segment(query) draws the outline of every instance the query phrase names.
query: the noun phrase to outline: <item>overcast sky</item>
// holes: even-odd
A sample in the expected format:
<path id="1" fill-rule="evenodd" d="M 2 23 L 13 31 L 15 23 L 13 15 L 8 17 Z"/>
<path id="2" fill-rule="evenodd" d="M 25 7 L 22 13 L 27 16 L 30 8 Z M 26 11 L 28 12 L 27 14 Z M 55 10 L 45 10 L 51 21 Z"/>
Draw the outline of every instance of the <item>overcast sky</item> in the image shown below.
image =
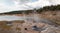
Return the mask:
<path id="1" fill-rule="evenodd" d="M 16 10 L 25 10 L 29 9 L 38 8 L 45 6 L 55 5 L 60 4 L 60 0 L 25 0 L 27 1 L 23 0 L 22 1 L 20 0 L 0 0 L 0 13 L 13 11 Z M 28 7 L 29 5 L 31 7 Z M 27 4 L 28 6 L 26 6 Z"/>

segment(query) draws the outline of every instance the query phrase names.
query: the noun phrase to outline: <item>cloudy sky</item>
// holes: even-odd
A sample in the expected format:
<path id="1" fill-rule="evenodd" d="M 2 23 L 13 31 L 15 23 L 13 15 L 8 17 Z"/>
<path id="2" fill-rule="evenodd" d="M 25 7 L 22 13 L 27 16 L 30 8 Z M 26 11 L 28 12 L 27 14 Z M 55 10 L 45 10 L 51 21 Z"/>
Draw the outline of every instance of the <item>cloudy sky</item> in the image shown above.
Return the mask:
<path id="1" fill-rule="evenodd" d="M 0 0 L 0 13 L 13 11 L 16 10 L 25 10 L 29 9 L 38 8 L 45 6 L 55 5 L 60 4 L 60 0 Z"/>

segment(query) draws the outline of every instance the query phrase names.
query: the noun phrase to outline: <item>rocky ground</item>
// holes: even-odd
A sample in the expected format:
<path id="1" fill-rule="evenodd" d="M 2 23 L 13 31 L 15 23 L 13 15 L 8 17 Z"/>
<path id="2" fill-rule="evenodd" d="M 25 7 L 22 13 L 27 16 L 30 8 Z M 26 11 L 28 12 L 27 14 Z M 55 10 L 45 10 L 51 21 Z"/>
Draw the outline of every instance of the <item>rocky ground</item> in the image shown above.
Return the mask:
<path id="1" fill-rule="evenodd" d="M 5 22 L 7 22 L 7 21 L 2 21 L 0 22 L 0 33 L 60 33 L 60 11 L 45 11 L 38 14 L 36 14 L 39 18 L 36 17 L 33 19 L 30 20 L 29 19 L 24 21 L 10 21 L 10 22 L 13 22 L 13 23 L 11 23 L 11 25 L 7 26 Z M 30 16 L 34 14 L 30 14 L 25 16 L 29 16 L 30 15 Z M 18 13 L 17 16 L 21 16 L 21 14 L 19 15 Z M 4 22 L 2 23 L 2 22 Z M 37 19 L 36 18 L 37 18 Z M 9 22 L 9 21 L 8 21 Z M 22 23 L 23 22 L 23 23 Z"/>

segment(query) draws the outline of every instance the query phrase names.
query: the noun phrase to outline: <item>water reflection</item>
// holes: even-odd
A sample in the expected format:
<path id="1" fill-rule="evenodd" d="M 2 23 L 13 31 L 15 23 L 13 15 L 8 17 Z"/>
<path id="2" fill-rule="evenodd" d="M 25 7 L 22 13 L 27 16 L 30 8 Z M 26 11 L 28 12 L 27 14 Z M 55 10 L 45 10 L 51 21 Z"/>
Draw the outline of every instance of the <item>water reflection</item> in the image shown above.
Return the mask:
<path id="1" fill-rule="evenodd" d="M 7 21 L 18 20 L 24 20 L 24 17 L 22 16 L 13 16 L 7 15 L 3 15 L 1 16 L 0 17 L 0 21 L 7 20 Z"/>

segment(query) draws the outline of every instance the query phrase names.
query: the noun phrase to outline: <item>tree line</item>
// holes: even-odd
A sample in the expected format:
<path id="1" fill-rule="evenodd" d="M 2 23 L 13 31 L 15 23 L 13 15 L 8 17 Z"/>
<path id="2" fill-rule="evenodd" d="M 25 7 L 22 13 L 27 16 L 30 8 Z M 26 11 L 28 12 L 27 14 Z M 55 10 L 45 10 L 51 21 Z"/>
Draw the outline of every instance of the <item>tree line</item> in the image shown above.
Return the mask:
<path id="1" fill-rule="evenodd" d="M 52 6 L 46 6 L 37 10 L 38 12 L 45 11 L 55 11 L 60 10 L 60 5 L 54 5 L 56 6 L 50 5 Z"/>
<path id="2" fill-rule="evenodd" d="M 36 9 L 37 13 L 39 13 L 43 11 L 53 11 L 60 10 L 60 5 L 55 5 L 57 6 L 50 5 L 52 6 L 46 6 L 37 10 Z M 3 14 L 22 14 L 24 12 L 26 14 L 31 13 L 35 10 L 19 10 L 17 11 L 8 12 L 4 13 L 0 13 L 0 15 Z"/>

